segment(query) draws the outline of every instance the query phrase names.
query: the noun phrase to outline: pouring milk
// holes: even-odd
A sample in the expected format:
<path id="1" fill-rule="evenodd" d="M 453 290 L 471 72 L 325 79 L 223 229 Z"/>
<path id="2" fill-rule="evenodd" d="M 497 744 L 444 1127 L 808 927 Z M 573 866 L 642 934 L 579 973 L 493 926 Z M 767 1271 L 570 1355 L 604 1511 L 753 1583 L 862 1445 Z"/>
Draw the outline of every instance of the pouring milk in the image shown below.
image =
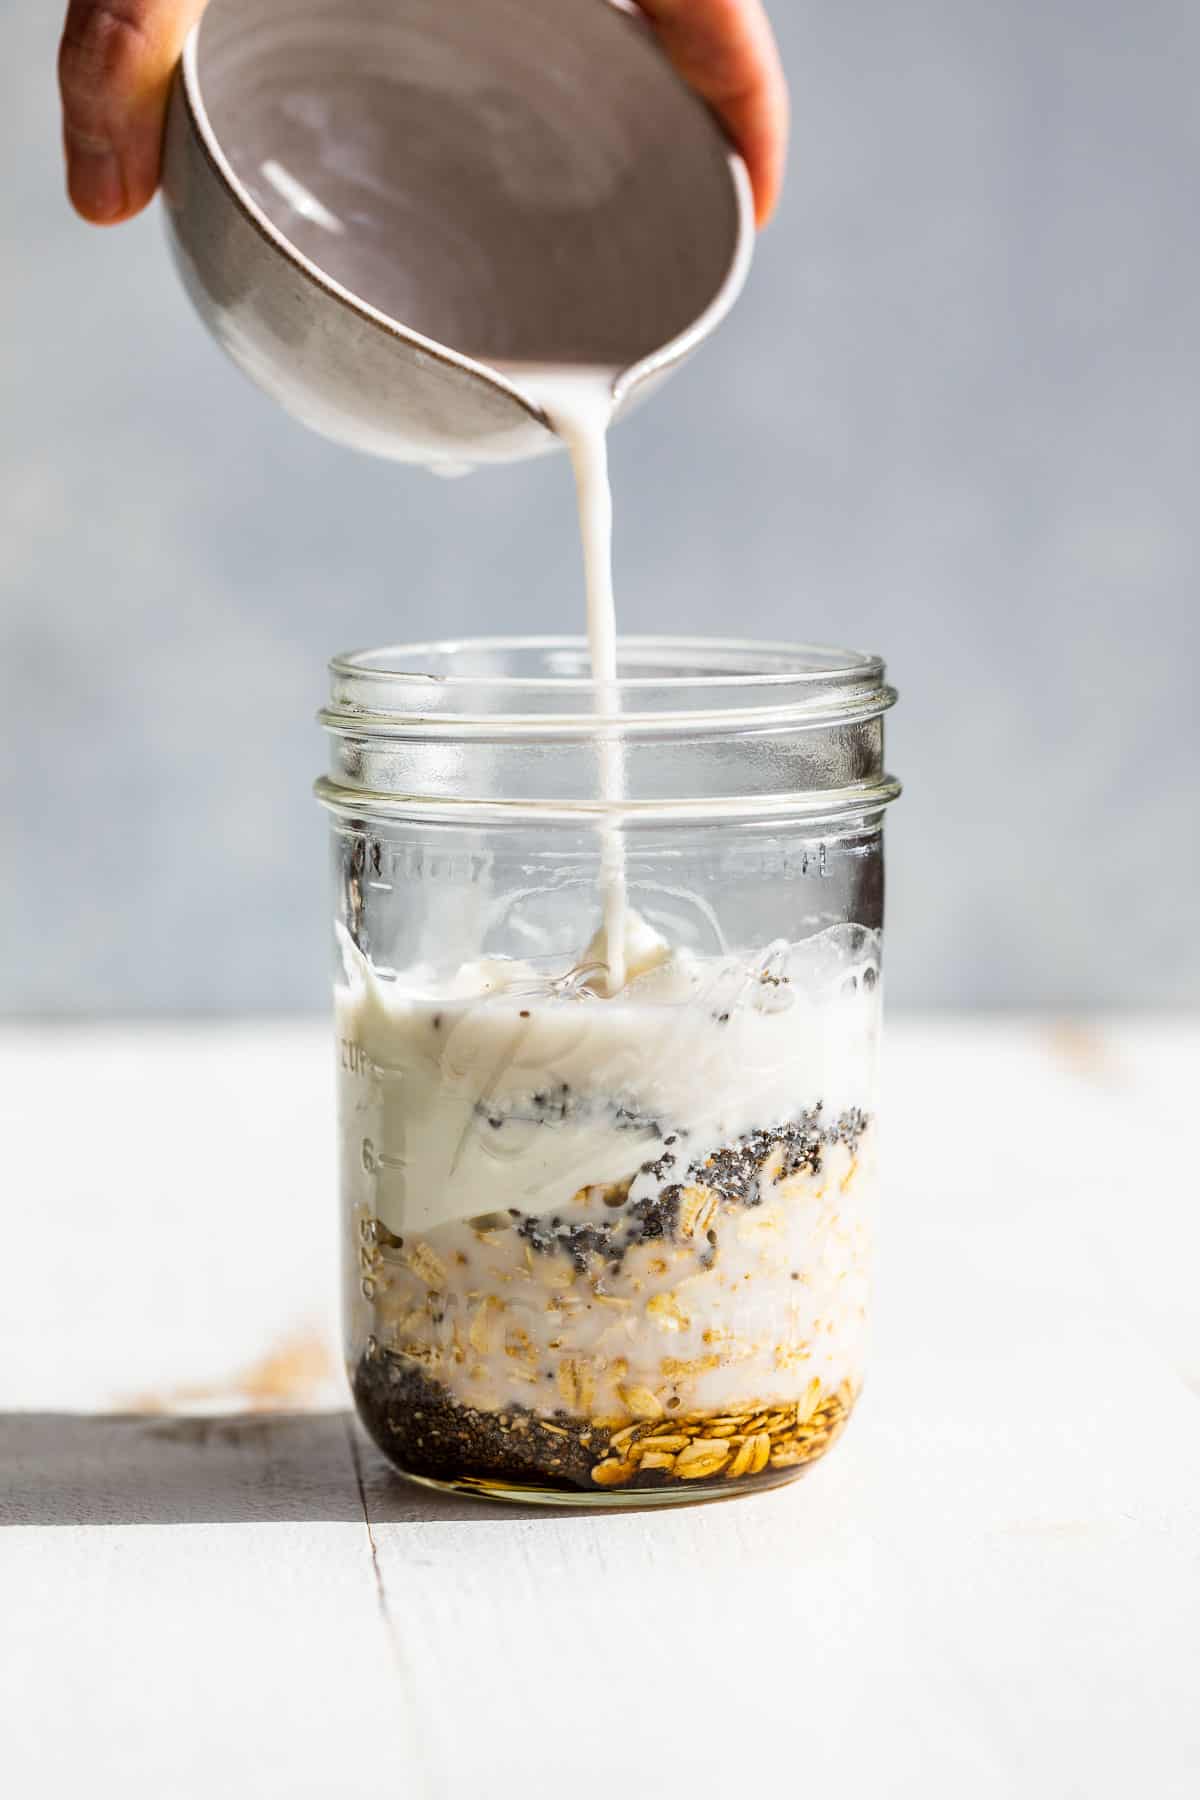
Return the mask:
<path id="1" fill-rule="evenodd" d="M 620 710 L 612 544 L 613 508 L 608 463 L 608 434 L 614 408 L 613 389 L 619 370 L 586 365 L 526 366 L 513 373 L 525 393 L 539 405 L 570 453 L 576 485 L 586 585 L 587 635 L 598 716 L 613 719 Z M 601 925 L 586 954 L 586 961 L 605 965 L 604 991 L 610 995 L 618 993 L 648 954 L 653 961 L 658 937 L 627 909 L 624 843 L 619 825 L 611 822 L 603 826 L 601 852 Z M 618 804 L 624 795 L 623 760 L 619 739 L 602 731 L 599 739 L 600 795 L 606 805 Z"/>

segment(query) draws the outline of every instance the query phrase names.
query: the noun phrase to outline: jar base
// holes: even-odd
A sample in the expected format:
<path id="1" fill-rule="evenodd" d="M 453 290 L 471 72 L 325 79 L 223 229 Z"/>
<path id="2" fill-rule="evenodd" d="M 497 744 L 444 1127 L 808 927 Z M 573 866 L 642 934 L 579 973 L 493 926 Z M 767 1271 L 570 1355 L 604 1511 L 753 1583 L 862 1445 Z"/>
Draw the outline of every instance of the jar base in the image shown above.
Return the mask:
<path id="1" fill-rule="evenodd" d="M 634 1489 L 589 1491 L 526 1486 L 483 1477 L 444 1479 L 415 1474 L 387 1460 L 397 1477 L 426 1490 L 505 1504 L 599 1512 L 690 1506 L 735 1500 L 790 1485 L 809 1473 L 814 1465 L 764 1473 L 745 1485 L 717 1484 Z"/>
<path id="2" fill-rule="evenodd" d="M 352 1375 L 358 1418 L 391 1466 L 403 1476 L 443 1491 L 550 1506 L 598 1507 L 685 1504 L 760 1490 L 793 1479 L 824 1458 L 845 1429 L 857 1398 L 857 1386 L 846 1379 L 834 1390 L 763 1411 L 751 1400 L 743 1413 L 658 1415 L 618 1426 L 560 1411 L 551 1419 L 527 1409 L 483 1410 L 466 1404 L 410 1360 L 383 1349 L 372 1339 Z"/>

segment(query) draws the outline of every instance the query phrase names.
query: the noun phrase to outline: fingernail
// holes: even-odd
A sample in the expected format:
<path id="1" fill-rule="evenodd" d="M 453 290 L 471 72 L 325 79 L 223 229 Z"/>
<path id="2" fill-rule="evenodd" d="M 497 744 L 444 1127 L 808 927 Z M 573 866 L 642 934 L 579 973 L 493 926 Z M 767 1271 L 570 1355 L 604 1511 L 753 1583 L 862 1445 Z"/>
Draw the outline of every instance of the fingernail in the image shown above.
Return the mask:
<path id="1" fill-rule="evenodd" d="M 125 203 L 124 183 L 118 158 L 112 150 L 106 147 L 81 146 L 78 142 L 70 148 L 68 170 L 68 191 L 72 204 L 85 218 L 98 223 L 114 220 L 124 211 Z"/>

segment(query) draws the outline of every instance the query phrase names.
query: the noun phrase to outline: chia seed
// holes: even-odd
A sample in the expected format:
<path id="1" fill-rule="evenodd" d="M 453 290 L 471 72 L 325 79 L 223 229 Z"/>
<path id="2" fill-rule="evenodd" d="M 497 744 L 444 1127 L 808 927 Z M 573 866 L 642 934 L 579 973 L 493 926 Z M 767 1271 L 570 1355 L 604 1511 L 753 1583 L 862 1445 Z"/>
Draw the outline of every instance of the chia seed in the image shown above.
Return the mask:
<path id="1" fill-rule="evenodd" d="M 617 1129 L 662 1138 L 662 1128 L 658 1120 L 644 1112 L 634 1102 L 600 1096 L 574 1096 L 568 1083 L 564 1082 L 552 1090 L 544 1090 L 515 1098 L 508 1106 L 480 1103 L 475 1108 L 476 1116 L 496 1128 L 511 1123 L 551 1126 L 594 1119 L 602 1123 L 612 1123 Z"/>
<path id="2" fill-rule="evenodd" d="M 615 1184 L 604 1195 L 604 1205 L 618 1215 L 611 1220 L 567 1223 L 560 1214 L 525 1214 L 514 1208 L 508 1209 L 519 1234 L 538 1255 L 564 1254 L 579 1274 L 596 1274 L 603 1263 L 616 1273 L 629 1251 L 641 1244 L 677 1241 L 683 1190 L 690 1186 L 702 1186 L 717 1194 L 724 1204 L 752 1209 L 763 1203 L 760 1178 L 765 1165 L 780 1153 L 774 1179 L 783 1180 L 801 1173 L 820 1176 L 825 1153 L 840 1143 L 854 1156 L 871 1121 L 861 1109 L 849 1109 L 828 1126 L 823 1119 L 823 1101 L 781 1126 L 756 1130 L 687 1165 L 681 1176 L 648 1196 L 629 1202 L 633 1180 Z M 662 1184 L 677 1168 L 680 1157 L 665 1148 L 659 1159 L 640 1164 L 640 1173 Z M 702 1266 L 711 1266 L 717 1246 L 715 1231 L 709 1231 Z M 674 1132 L 663 1143 L 676 1142 L 686 1133 Z M 504 1121 L 490 1114 L 488 1123 L 495 1128 Z"/>
<path id="3" fill-rule="evenodd" d="M 388 1350 L 361 1357 L 354 1375 L 354 1396 L 360 1419 L 382 1452 L 401 1472 L 467 1487 L 492 1481 L 602 1497 L 591 1471 L 611 1454 L 611 1429 L 559 1409 L 546 1416 L 511 1405 L 503 1412 L 478 1409 L 456 1401 L 443 1385 L 429 1377 L 417 1364 Z M 678 1477 L 656 1469 L 641 1469 L 622 1485 L 628 1491 L 677 1485 Z M 738 1481 L 740 1490 L 776 1484 L 779 1474 L 770 1467 Z M 666 1411 L 676 1413 L 682 1401 L 676 1393 L 665 1399 Z"/>
<path id="4" fill-rule="evenodd" d="M 365 1427 L 383 1452 L 405 1472 L 451 1482 L 471 1477 L 529 1483 L 566 1490 L 595 1489 L 589 1472 L 604 1455 L 610 1433 L 558 1412 L 549 1421 L 556 1431 L 545 1431 L 541 1418 L 525 1409 L 498 1414 L 458 1404 L 441 1384 L 432 1380 L 416 1365 L 385 1350 L 376 1359 L 360 1359 L 354 1378 L 355 1402 Z"/>

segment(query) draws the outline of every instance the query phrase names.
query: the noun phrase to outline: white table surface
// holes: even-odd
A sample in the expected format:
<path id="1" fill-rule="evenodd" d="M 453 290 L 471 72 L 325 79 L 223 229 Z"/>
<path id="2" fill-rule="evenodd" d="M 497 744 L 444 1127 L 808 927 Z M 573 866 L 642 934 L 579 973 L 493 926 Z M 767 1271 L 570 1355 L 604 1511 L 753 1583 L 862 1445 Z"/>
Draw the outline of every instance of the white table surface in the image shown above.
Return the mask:
<path id="1" fill-rule="evenodd" d="M 621 1515 L 537 1513 L 427 1495 L 392 1478 L 350 1422 L 335 1359 L 332 1059 L 319 1026 L 7 1029 L 0 1046 L 0 1772 L 13 1796 L 463 1796 L 680 1797 L 773 1794 L 964 1800 L 1188 1796 L 1200 1791 L 1200 1184 L 1189 1126 L 1200 1103 L 1200 1026 L 912 1023 L 891 1026 L 886 1063 L 883 1226 L 875 1368 L 844 1444 L 800 1484 L 726 1505 Z"/>

